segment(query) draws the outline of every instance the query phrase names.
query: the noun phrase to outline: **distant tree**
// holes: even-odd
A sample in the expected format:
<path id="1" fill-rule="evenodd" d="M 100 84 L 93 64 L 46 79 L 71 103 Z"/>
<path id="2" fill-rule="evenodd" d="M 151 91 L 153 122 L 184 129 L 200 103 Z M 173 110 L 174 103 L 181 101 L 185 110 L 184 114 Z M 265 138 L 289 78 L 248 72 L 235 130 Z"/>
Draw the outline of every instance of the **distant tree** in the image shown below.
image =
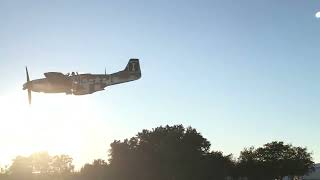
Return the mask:
<path id="1" fill-rule="evenodd" d="M 292 153 L 289 158 L 288 167 L 288 172 L 289 176 L 293 177 L 294 176 L 302 176 L 311 172 L 314 171 L 314 163 L 312 159 L 312 153 L 307 152 L 307 148 L 297 147 L 292 147 L 291 153 L 292 151 Z"/>
<path id="2" fill-rule="evenodd" d="M 151 130 L 144 130 L 132 138 L 121 141 L 115 141 L 110 144 L 111 148 L 109 154 L 109 164 L 105 161 L 101 159 L 94 160 L 91 164 L 85 164 L 78 173 L 74 171 L 73 159 L 67 155 L 61 155 L 51 156 L 46 152 L 40 152 L 34 153 L 28 157 L 18 156 L 13 160 L 12 165 L 8 168 L 0 169 L 0 180 L 86 180 L 90 179 L 99 180 L 151 180 L 222 180 L 227 178 L 253 180 L 279 180 L 286 176 L 293 177 L 298 176 L 302 176 L 313 170 L 314 164 L 311 155 L 306 148 L 293 146 L 282 142 L 275 141 L 264 145 L 256 149 L 254 147 L 246 148 L 240 152 L 239 160 L 234 160 L 231 154 L 225 156 L 221 151 L 210 151 L 210 142 L 192 127 L 185 128 L 181 125 L 172 126 L 158 127 Z"/>
<path id="3" fill-rule="evenodd" d="M 229 162 L 229 157 L 224 157 L 221 152 L 210 152 L 210 142 L 194 129 L 190 127 L 185 129 L 182 125 L 176 125 L 174 126 L 158 127 L 150 131 L 148 130 L 144 130 L 133 137 L 130 140 L 126 139 L 123 142 L 119 141 L 114 141 L 111 145 L 109 164 L 113 174 L 113 179 L 118 180 L 147 180 L 151 179 L 156 180 L 161 180 L 165 179 L 172 180 L 180 180 L 211 179 L 214 177 L 221 178 L 226 176 L 227 172 L 224 168 Z"/>
<path id="4" fill-rule="evenodd" d="M 55 155 L 54 157 L 53 155 L 51 162 L 50 167 L 51 165 L 51 171 L 55 174 L 65 174 L 70 173 L 74 171 L 74 165 L 72 164 L 73 160 L 70 156 L 66 155 Z"/>
<path id="5" fill-rule="evenodd" d="M 256 150 L 257 158 L 259 162 L 263 163 L 264 167 L 264 171 L 270 178 L 277 179 L 281 179 L 288 174 L 287 170 L 288 170 L 287 164 L 288 166 L 289 157 L 291 154 L 291 149 L 290 145 L 286 145 L 282 142 L 278 142 L 274 141 L 275 142 L 268 143 L 261 147 Z"/>
<path id="6" fill-rule="evenodd" d="M 33 168 L 33 172 L 39 173 L 41 174 L 45 174 L 49 173 L 50 169 L 51 158 L 48 152 L 37 152 L 32 154 L 31 154 L 30 158 L 32 163 Z"/>
<path id="7" fill-rule="evenodd" d="M 242 177 L 246 177 L 250 180 L 258 180 L 266 178 L 267 179 L 265 174 L 263 170 L 263 163 L 259 162 L 257 156 L 257 154 L 253 146 L 249 148 L 246 148 L 242 151 L 240 152 L 240 156 L 239 156 L 237 165 L 236 166 L 236 176 Z"/>
<path id="8" fill-rule="evenodd" d="M 312 160 L 311 153 L 308 153 L 306 148 L 294 147 L 290 144 L 285 144 L 282 142 L 274 141 L 266 144 L 262 147 L 257 149 L 258 160 L 264 164 L 265 172 L 267 172 L 270 177 L 275 178 L 281 179 L 286 176 L 301 176 L 311 171 L 314 164 Z"/>
<path id="9" fill-rule="evenodd" d="M 28 157 L 18 156 L 14 159 L 11 165 L 8 170 L 11 178 L 16 179 L 33 179 L 31 178 L 40 179 L 51 179 L 55 177 L 61 179 L 61 178 L 65 179 L 73 172 L 74 168 L 71 157 L 67 155 L 61 155 L 51 156 L 46 152 L 37 152 L 32 154 Z"/>
<path id="10" fill-rule="evenodd" d="M 239 166 L 240 168 L 239 162 L 237 160 L 233 159 L 230 158 L 230 163 L 228 165 L 228 174 L 227 172 L 228 178 L 226 179 L 231 180 L 229 179 L 233 180 L 237 180 L 242 178 L 240 177 L 244 177 L 246 176 L 241 176 L 240 170 Z"/>
<path id="11" fill-rule="evenodd" d="M 108 169 L 108 165 L 105 161 L 101 159 L 96 159 L 98 160 L 94 160 L 92 164 L 86 164 L 82 167 L 80 171 L 80 176 L 81 174 L 82 179 L 88 179 L 101 180 L 106 179 Z"/>
<path id="12" fill-rule="evenodd" d="M 9 168 L 6 164 L 6 166 L 0 168 L 0 180 L 3 180 L 8 179 L 9 173 Z"/>
<path id="13" fill-rule="evenodd" d="M 32 161 L 31 161 L 30 157 L 17 156 L 13 161 L 12 164 L 9 169 L 10 173 L 14 179 L 18 179 L 22 178 L 23 179 L 27 179 L 31 177 L 33 169 L 32 165 Z"/>
<path id="14" fill-rule="evenodd" d="M 233 174 L 232 170 L 233 172 L 234 163 L 235 163 L 232 159 L 232 155 L 230 155 L 224 156 L 222 152 L 218 151 L 214 151 L 209 153 L 208 153 L 204 156 L 204 160 L 201 168 L 206 171 L 204 171 L 200 174 L 203 176 L 199 176 L 199 179 L 209 179 L 207 180 L 216 179 L 223 179 L 226 177 L 230 176 L 230 178 Z"/>
<path id="15" fill-rule="evenodd" d="M 285 144 L 282 142 L 274 141 L 266 144 L 262 147 L 255 149 L 252 147 L 248 149 L 244 149 L 240 154 L 238 162 L 238 167 L 240 175 L 243 176 L 248 177 L 248 179 L 281 179 L 286 176 L 292 177 L 297 176 L 302 176 L 307 173 L 313 170 L 314 163 L 312 160 L 311 153 L 308 153 L 306 148 L 294 147 L 290 144 Z"/>

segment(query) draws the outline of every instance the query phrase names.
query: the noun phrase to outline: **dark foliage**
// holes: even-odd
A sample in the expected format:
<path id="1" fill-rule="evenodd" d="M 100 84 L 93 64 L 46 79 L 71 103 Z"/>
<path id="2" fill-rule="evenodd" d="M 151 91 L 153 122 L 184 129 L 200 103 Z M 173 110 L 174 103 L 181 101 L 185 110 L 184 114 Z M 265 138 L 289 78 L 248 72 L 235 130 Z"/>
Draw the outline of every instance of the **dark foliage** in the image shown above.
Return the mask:
<path id="1" fill-rule="evenodd" d="M 135 137 L 128 140 L 127 139 L 122 142 L 118 141 L 114 141 L 111 145 L 110 157 L 110 167 L 113 173 L 113 177 L 120 180 L 133 179 L 139 180 L 148 179 L 160 180 L 167 179 L 185 180 L 192 179 L 203 179 L 222 178 L 226 176 L 225 164 L 229 163 L 229 157 L 224 157 L 221 152 L 210 152 L 210 143 L 194 129 L 190 127 L 186 129 L 181 125 L 173 126 L 159 127 L 152 130 L 153 131 L 144 130 Z"/>
<path id="2" fill-rule="evenodd" d="M 269 179 L 281 179 L 286 176 L 292 177 L 297 176 L 297 177 L 305 175 L 313 170 L 314 163 L 312 160 L 311 153 L 307 152 L 307 148 L 295 147 L 290 144 L 285 144 L 281 142 L 274 141 L 266 144 L 262 147 L 255 149 L 252 147 L 248 149 L 245 149 L 241 152 L 238 163 L 239 172 L 239 176 L 246 177 L 250 180 Z"/>
<path id="3" fill-rule="evenodd" d="M 199 180 L 213 180 L 234 179 L 263 180 L 280 179 L 285 176 L 293 177 L 300 176 L 312 171 L 314 164 L 311 155 L 306 148 L 297 147 L 277 141 L 265 144 L 264 146 L 256 149 L 254 147 L 246 148 L 241 152 L 238 160 L 233 160 L 232 155 L 223 155 L 223 153 L 218 151 L 210 151 L 211 143 L 192 127 L 185 128 L 181 125 L 158 127 L 151 130 L 144 130 L 140 132 L 134 137 L 120 141 L 115 141 L 110 144 L 111 148 L 109 154 L 109 159 L 108 163 L 101 159 L 94 160 L 91 164 L 86 164 L 81 168 L 79 172 L 75 172 L 71 157 L 67 155 L 61 155 L 51 156 L 46 152 L 41 152 L 35 153 L 27 157 L 17 156 L 9 167 L 0 168 L 0 180 L 106 180 Z"/>

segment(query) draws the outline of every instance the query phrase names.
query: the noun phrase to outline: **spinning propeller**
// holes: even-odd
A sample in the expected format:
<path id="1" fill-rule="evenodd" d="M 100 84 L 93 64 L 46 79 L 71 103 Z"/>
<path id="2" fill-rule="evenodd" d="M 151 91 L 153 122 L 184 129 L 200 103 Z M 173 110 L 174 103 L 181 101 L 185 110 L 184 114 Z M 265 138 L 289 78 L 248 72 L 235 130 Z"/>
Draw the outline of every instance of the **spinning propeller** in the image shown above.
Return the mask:
<path id="1" fill-rule="evenodd" d="M 31 103 L 32 98 L 31 94 L 31 90 L 29 86 L 30 86 L 30 80 L 28 70 L 26 66 L 26 72 L 27 80 L 26 87 L 25 87 L 28 91 L 28 101 L 30 105 Z"/>

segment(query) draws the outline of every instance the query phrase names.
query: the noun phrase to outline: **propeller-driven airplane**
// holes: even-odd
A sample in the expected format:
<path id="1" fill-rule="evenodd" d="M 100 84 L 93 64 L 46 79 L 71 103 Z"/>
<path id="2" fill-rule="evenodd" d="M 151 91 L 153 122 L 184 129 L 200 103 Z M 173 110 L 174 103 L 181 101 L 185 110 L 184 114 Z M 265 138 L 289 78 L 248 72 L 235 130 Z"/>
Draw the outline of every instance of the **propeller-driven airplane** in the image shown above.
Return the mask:
<path id="1" fill-rule="evenodd" d="M 109 74 L 94 74 L 80 74 L 72 72 L 71 74 L 64 74 L 60 72 L 48 72 L 44 73 L 45 78 L 40 79 L 30 80 L 28 70 L 26 66 L 26 70 L 27 82 L 23 84 L 23 90 L 28 90 L 28 100 L 31 105 L 31 91 L 37 92 L 52 93 L 63 93 L 77 95 L 82 95 L 91 94 L 95 92 L 104 90 L 108 86 L 127 82 L 136 80 L 141 77 L 141 72 L 140 68 L 139 59 L 130 59 L 125 69 L 121 71 L 115 73 Z"/>

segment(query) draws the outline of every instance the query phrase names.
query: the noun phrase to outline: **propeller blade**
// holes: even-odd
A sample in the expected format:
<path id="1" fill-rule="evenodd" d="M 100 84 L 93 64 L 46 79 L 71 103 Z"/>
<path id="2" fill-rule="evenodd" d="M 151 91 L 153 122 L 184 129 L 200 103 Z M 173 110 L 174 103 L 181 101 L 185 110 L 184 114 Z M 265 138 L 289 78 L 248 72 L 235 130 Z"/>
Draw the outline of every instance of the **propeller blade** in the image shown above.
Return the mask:
<path id="1" fill-rule="evenodd" d="M 28 101 L 30 106 L 31 104 L 32 96 L 31 95 L 31 91 L 32 90 L 28 89 Z"/>
<path id="2" fill-rule="evenodd" d="M 30 80 L 29 75 L 27 67 L 26 66 L 26 70 L 27 82 L 31 81 Z"/>
<path id="3" fill-rule="evenodd" d="M 26 66 L 26 73 L 27 79 L 27 83 L 26 87 L 28 91 L 28 101 L 30 106 L 31 104 L 31 98 L 32 100 L 31 93 L 31 89 L 28 88 L 29 84 L 28 86 L 28 82 L 30 82 L 30 80 L 28 70 Z"/>

